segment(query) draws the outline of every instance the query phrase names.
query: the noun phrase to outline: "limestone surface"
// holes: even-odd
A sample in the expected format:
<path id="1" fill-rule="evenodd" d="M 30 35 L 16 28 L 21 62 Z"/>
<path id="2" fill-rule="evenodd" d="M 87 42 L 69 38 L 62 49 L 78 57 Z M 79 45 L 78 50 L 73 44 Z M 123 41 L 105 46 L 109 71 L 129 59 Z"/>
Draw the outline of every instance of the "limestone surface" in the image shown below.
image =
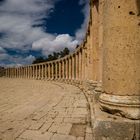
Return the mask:
<path id="1" fill-rule="evenodd" d="M 0 140 L 59 140 L 88 140 L 92 139 L 92 133 L 90 125 L 89 115 L 89 111 L 86 99 L 82 91 L 78 88 L 74 86 L 60 83 L 44 81 L 36 80 L 15 79 L 5 78 L 1 78 L 0 81 Z"/>

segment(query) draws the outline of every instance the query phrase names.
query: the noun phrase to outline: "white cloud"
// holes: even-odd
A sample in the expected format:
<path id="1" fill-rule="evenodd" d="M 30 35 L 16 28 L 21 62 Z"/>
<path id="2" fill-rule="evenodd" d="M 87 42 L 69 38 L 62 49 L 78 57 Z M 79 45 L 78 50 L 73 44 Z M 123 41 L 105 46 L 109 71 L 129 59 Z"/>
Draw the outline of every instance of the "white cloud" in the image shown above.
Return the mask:
<path id="1" fill-rule="evenodd" d="M 55 51 L 57 52 L 62 50 L 62 49 L 66 47 L 70 49 L 71 50 L 73 50 L 78 43 L 78 41 L 73 39 L 72 37 L 67 34 L 62 34 L 60 35 L 59 35 L 55 37 L 50 39 L 51 38 L 46 38 L 40 39 L 40 40 L 33 43 L 32 48 L 35 50 L 42 50 L 42 54 L 46 56 L 49 54 L 54 52 Z"/>
<path id="2" fill-rule="evenodd" d="M 85 4 L 85 6 L 83 10 L 82 11 L 85 17 L 85 19 L 83 23 L 80 28 L 76 31 L 75 36 L 76 37 L 72 37 L 68 34 L 55 35 L 44 32 L 40 27 L 34 28 L 32 25 L 40 24 L 41 23 L 40 19 L 44 17 L 49 19 L 49 13 L 52 12 L 56 2 L 61 0 L 4 0 L 4 1 L 0 6 L 0 33 L 4 33 L 4 37 L 0 38 L 0 65 L 3 65 L 6 60 L 13 65 L 18 65 L 29 64 L 35 59 L 34 56 L 30 55 L 26 57 L 20 56 L 13 56 L 8 54 L 5 49 L 10 49 L 28 52 L 28 51 L 33 50 L 37 50 L 35 51 L 41 50 L 43 55 L 46 56 L 54 51 L 59 51 L 63 49 L 64 47 L 68 47 L 72 51 L 75 47 L 84 37 L 87 26 L 87 25 L 89 10 L 88 0 L 80 0 L 79 4 Z"/>
<path id="3" fill-rule="evenodd" d="M 79 5 L 81 5 L 85 4 L 84 9 L 83 7 L 82 12 L 84 15 L 84 21 L 80 28 L 76 31 L 75 35 L 77 40 L 82 41 L 84 39 L 86 31 L 88 26 L 89 18 L 89 0 L 80 0 L 79 3 Z"/>
<path id="4" fill-rule="evenodd" d="M 58 0 L 52 0 L 54 1 L 48 0 L 5 0 L 4 3 L 0 5 L 0 32 L 5 33 L 6 33 L 6 36 L 4 38 L 0 39 L 0 46 L 2 46 L 5 48 L 9 48 L 16 49 L 25 50 L 25 45 L 30 44 L 31 44 L 35 41 L 45 37 L 46 35 L 46 33 L 40 28 L 33 28 L 32 25 L 37 24 L 39 23 L 41 18 L 49 16 L 49 13 L 54 6 L 54 3 Z M 26 49 L 30 50 L 30 48 L 26 48 Z"/>

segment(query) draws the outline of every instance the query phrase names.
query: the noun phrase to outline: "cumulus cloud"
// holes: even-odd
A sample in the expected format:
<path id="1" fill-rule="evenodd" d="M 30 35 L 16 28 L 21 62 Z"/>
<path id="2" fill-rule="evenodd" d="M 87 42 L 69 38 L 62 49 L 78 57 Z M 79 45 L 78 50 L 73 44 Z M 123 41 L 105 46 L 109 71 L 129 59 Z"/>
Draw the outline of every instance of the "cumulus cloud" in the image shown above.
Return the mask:
<path id="1" fill-rule="evenodd" d="M 43 38 L 38 41 L 34 42 L 32 46 L 33 49 L 36 50 L 42 50 L 42 54 L 46 56 L 50 53 L 53 53 L 55 50 L 56 52 L 61 50 L 66 47 L 70 49 L 71 50 L 73 50 L 78 43 L 78 41 L 73 39 L 69 34 L 62 34 L 60 35 L 59 35 L 55 37 L 50 39 L 51 38 Z"/>
<path id="2" fill-rule="evenodd" d="M 25 57 L 25 56 L 18 55 L 14 56 L 9 54 L 5 49 L 9 49 L 21 51 L 27 53 L 32 50 L 36 50 L 36 51 L 40 50 L 44 56 L 46 56 L 54 51 L 59 51 L 63 49 L 64 47 L 68 47 L 72 51 L 75 47 L 84 37 L 87 26 L 88 16 L 89 11 L 88 10 L 88 0 L 80 0 L 79 4 L 85 4 L 85 6 L 82 11 L 83 15 L 84 13 L 85 19 L 83 23 L 80 28 L 76 31 L 75 36 L 76 37 L 72 37 L 68 34 L 55 35 L 44 32 L 41 27 L 34 27 L 37 25 L 42 24 L 42 20 L 40 20 L 44 18 L 49 18 L 49 14 L 53 11 L 56 2 L 61 1 L 59 0 L 2 0 L 4 1 L 0 1 L 0 35 L 3 35 L 2 37 L 0 36 L 0 65 L 2 65 L 7 64 L 3 62 L 9 61 L 8 62 L 8 64 L 15 65 L 19 65 L 30 64 L 35 58 L 34 56 L 30 55 Z"/>
<path id="3" fill-rule="evenodd" d="M 27 49 L 24 47 L 28 44 L 32 44 L 35 41 L 46 36 L 46 33 L 40 28 L 33 28 L 34 23 L 35 24 L 39 24 L 41 18 L 46 17 L 48 16 L 51 9 L 53 9 L 54 5 L 54 4 L 57 0 L 52 1 L 50 0 L 4 0 L 2 4 L 0 6 L 0 32 L 2 33 L 6 33 L 6 35 L 4 38 L 0 39 L 0 46 L 3 46 L 4 48 L 8 48 L 24 50 Z M 27 48 L 28 50 L 31 48 Z"/>
<path id="4" fill-rule="evenodd" d="M 84 21 L 80 28 L 76 31 L 75 35 L 77 40 L 82 41 L 85 36 L 85 34 L 87 29 L 89 18 L 89 0 L 80 0 L 79 3 L 79 5 L 83 5 L 84 4 L 85 5 L 83 9 L 82 8 L 82 12 L 84 15 Z"/>
<path id="5" fill-rule="evenodd" d="M 1 54 L 0 55 L 0 65 L 3 66 L 11 67 L 14 66 L 16 67 L 17 66 L 27 65 L 32 63 L 35 59 L 35 57 L 31 55 L 26 56 L 26 57 L 15 55 L 9 55 L 5 53 Z M 4 62 L 8 59 L 9 60 L 7 64 Z"/>

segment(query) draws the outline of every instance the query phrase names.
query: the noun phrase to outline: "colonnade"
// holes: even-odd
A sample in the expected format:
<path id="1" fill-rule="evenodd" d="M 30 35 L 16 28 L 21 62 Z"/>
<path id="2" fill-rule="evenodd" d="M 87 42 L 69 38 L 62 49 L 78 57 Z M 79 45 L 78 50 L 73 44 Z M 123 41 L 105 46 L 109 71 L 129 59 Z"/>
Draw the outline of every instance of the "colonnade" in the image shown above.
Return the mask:
<path id="1" fill-rule="evenodd" d="M 81 82 L 81 81 L 85 79 L 82 79 L 82 75 L 84 75 L 84 70 L 81 69 L 84 69 L 84 57 L 82 57 L 83 50 L 85 50 L 81 48 L 83 47 L 79 47 L 76 52 L 58 60 L 56 60 L 48 62 L 36 64 L 34 64 L 26 66 L 17 67 L 11 68 L 7 68 L 6 71 L 6 77 L 13 78 L 21 78 L 36 79 L 40 79 L 57 80 L 65 80 Z"/>
<path id="2" fill-rule="evenodd" d="M 91 0 L 90 7 L 90 18 L 86 36 L 83 42 L 75 51 L 75 52 L 63 58 L 54 61 L 21 67 L 13 68 L 6 68 L 6 76 L 12 78 L 14 77 L 19 78 L 47 79 L 52 80 L 56 80 L 75 81 L 79 83 L 84 82 L 90 80 L 98 82 L 101 81 L 103 86 L 103 90 L 99 100 L 102 110 L 105 111 L 116 114 L 119 114 L 124 117 L 132 119 L 140 119 L 140 58 L 140 21 L 139 23 L 140 15 L 140 4 L 138 0 L 129 0 L 126 4 L 126 0 L 119 0 L 115 1 L 111 0 Z"/>

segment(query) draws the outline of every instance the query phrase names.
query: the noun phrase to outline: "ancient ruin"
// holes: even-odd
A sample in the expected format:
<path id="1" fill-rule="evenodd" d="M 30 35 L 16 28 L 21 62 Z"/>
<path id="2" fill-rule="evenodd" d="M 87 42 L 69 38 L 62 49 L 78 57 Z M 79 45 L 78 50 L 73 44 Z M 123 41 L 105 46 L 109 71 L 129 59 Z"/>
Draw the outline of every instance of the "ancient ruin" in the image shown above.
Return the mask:
<path id="1" fill-rule="evenodd" d="M 19 67 L 7 68 L 5 71 L 5 77 L 14 78 L 21 78 L 43 80 L 47 80 L 54 81 L 71 84 L 78 86 L 87 96 L 88 101 L 90 105 L 91 116 L 91 120 L 92 128 L 95 140 L 140 140 L 140 68 L 140 0 L 90 0 L 90 18 L 87 30 L 86 37 L 81 45 L 71 54 L 64 57 L 60 59 L 48 62 Z M 112 117 L 108 117 L 108 113 L 112 115 Z"/>

